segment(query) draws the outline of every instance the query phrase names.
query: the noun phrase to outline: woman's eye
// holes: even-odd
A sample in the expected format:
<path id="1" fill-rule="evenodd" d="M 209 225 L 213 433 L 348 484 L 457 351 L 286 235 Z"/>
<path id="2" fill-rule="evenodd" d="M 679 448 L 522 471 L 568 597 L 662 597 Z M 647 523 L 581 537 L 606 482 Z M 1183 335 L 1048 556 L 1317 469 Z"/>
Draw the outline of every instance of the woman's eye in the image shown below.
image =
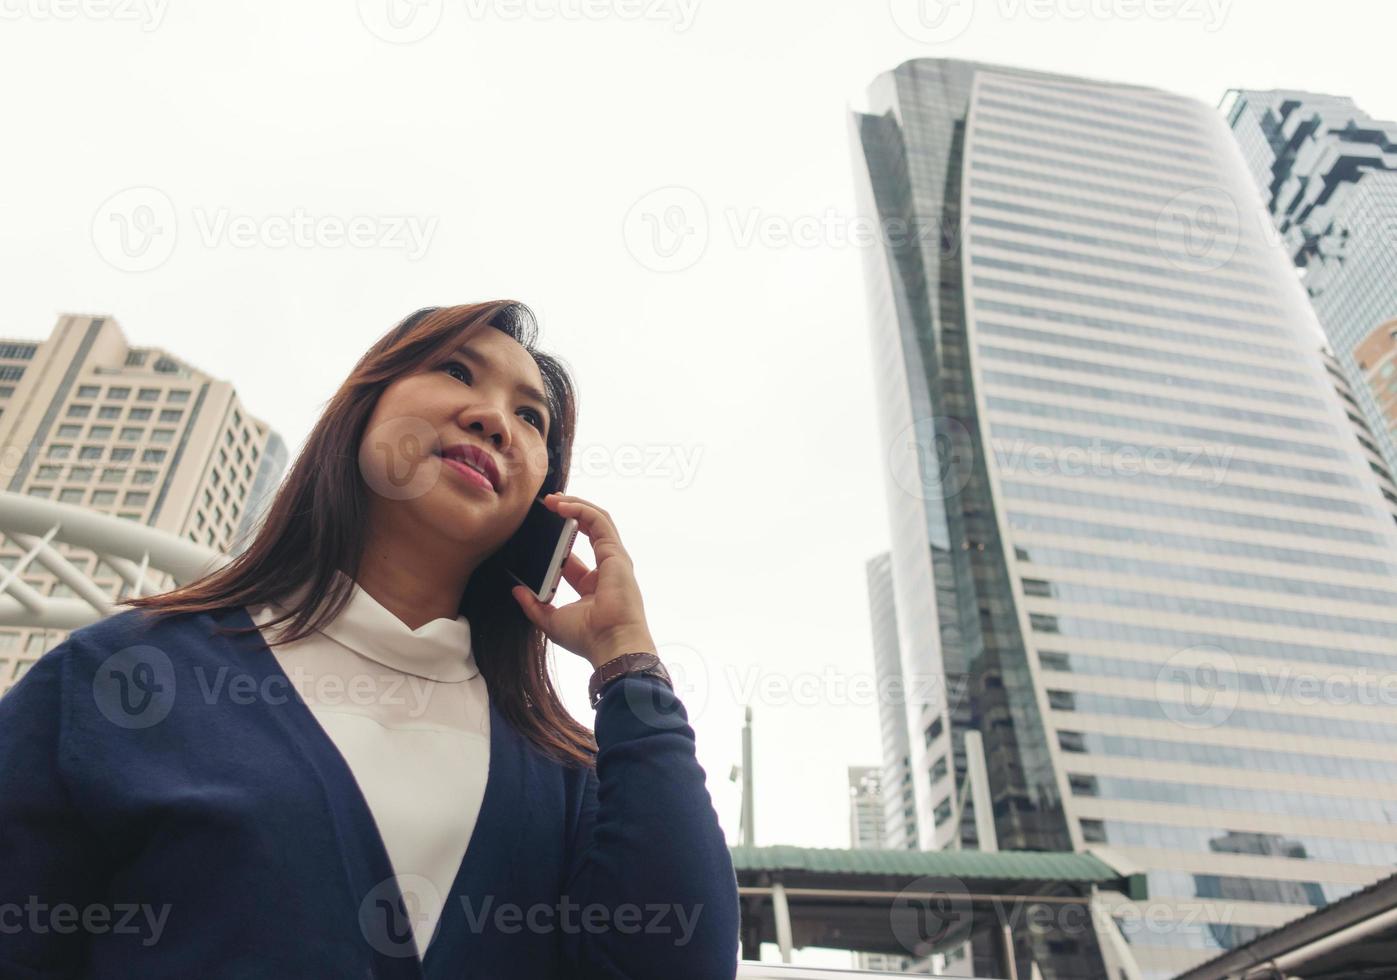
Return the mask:
<path id="1" fill-rule="evenodd" d="M 470 373 L 468 368 L 457 362 L 452 361 L 446 364 L 443 369 L 449 372 L 453 368 L 465 375 L 464 380 L 469 380 Z"/>
<path id="2" fill-rule="evenodd" d="M 526 414 L 530 419 L 532 425 L 539 430 L 540 434 L 545 434 L 545 424 L 543 418 L 540 413 L 532 409 L 525 409 Z"/>

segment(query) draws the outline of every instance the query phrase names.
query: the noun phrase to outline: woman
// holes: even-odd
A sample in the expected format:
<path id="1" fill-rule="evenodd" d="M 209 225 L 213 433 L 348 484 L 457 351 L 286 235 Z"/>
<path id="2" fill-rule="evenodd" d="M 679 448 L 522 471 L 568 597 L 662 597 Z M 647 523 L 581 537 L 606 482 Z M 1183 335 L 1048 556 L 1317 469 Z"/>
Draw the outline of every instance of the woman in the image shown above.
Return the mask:
<path id="1" fill-rule="evenodd" d="M 76 631 L 37 662 L 0 703 L 0 976 L 13 977 L 731 978 L 736 974 L 738 915 L 734 870 L 697 761 L 687 716 L 657 661 L 631 561 L 607 512 L 563 491 L 576 421 L 572 384 L 562 364 L 535 349 L 533 315 L 514 301 L 418 310 L 371 347 L 330 402 L 248 548 L 222 570 Z M 581 598 L 561 607 L 543 604 L 507 575 L 513 536 L 536 497 L 559 515 L 576 518 L 597 559 L 593 570 L 571 555 L 562 573 Z M 595 736 L 566 712 L 549 680 L 546 638 L 594 665 Z"/>

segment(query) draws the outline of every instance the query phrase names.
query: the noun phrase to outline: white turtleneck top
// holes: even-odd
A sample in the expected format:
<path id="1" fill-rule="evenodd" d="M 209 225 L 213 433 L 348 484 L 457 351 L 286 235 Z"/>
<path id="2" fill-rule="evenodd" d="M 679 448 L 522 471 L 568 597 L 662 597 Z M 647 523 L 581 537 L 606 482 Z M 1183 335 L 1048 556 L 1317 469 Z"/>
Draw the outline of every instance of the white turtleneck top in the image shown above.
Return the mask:
<path id="1" fill-rule="evenodd" d="M 472 655 L 469 624 L 465 616 L 434 619 L 414 631 L 355 583 L 347 607 L 325 627 L 291 644 L 274 646 L 270 643 L 287 624 L 265 628 L 266 622 L 285 611 L 277 602 L 246 607 L 291 682 L 346 761 L 372 813 L 396 875 L 412 924 L 419 954 L 424 956 L 474 829 L 483 798 L 489 767 L 489 704 L 486 686 Z"/>

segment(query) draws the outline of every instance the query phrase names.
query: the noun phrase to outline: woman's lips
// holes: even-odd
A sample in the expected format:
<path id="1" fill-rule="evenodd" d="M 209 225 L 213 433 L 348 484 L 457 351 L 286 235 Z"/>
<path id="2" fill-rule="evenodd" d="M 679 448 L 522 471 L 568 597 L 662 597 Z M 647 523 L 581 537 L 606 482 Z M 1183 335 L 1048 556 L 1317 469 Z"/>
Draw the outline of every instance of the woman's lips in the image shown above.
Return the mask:
<path id="1" fill-rule="evenodd" d="M 444 465 L 460 475 L 465 480 L 492 493 L 496 493 L 488 479 L 480 472 L 454 459 L 443 457 Z"/>

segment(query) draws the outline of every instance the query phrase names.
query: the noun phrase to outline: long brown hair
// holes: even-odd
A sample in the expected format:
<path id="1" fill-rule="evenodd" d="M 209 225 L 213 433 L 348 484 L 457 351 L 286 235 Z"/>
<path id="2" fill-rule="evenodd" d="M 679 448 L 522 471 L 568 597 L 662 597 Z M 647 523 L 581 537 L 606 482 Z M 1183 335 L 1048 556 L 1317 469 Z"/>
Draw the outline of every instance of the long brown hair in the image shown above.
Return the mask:
<path id="1" fill-rule="evenodd" d="M 541 372 L 551 420 L 546 439 L 549 464 L 541 493 L 566 490 L 576 420 L 576 394 L 569 372 L 560 360 L 534 348 L 538 327 L 531 309 L 513 300 L 419 309 L 401 321 L 365 353 L 330 401 L 277 492 L 249 547 L 223 568 L 166 593 L 123 600 L 132 607 L 154 610 L 157 616 L 204 612 L 273 600 L 287 602 L 291 593 L 306 587 L 304 599 L 265 626 L 290 620 L 293 624 L 277 645 L 304 637 L 337 616 L 351 596 L 362 552 L 370 491 L 358 467 L 360 442 L 382 391 L 392 382 L 444 357 L 458 345 L 461 332 L 485 323 L 502 331 L 528 349 Z M 472 574 L 458 608 L 470 623 L 472 650 L 491 697 L 505 718 L 546 755 L 569 764 L 594 766 L 596 743 L 591 731 L 574 719 L 560 702 L 548 671 L 546 636 L 526 619 L 510 592 L 513 582 L 506 572 L 512 540 L 485 560 Z M 248 629 L 225 628 L 224 633 L 246 633 Z M 336 570 L 343 570 L 349 579 L 337 579 Z"/>

